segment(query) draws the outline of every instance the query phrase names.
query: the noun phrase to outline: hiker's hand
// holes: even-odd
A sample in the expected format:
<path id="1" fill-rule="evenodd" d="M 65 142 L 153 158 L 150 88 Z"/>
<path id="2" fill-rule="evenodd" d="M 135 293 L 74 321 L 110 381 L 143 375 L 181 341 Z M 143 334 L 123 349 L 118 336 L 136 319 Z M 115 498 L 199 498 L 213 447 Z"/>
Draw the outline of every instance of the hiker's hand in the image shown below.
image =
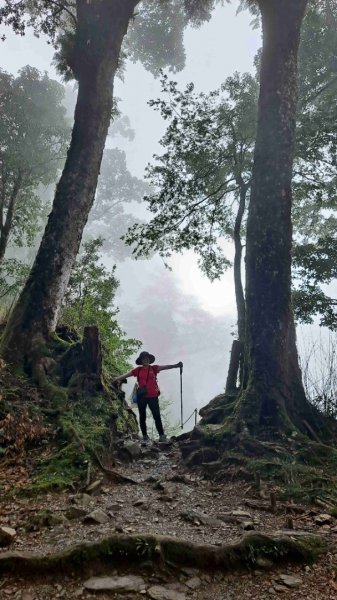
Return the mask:
<path id="1" fill-rule="evenodd" d="M 181 361 L 177 363 L 177 367 L 181 369 L 183 368 L 183 364 Z"/>

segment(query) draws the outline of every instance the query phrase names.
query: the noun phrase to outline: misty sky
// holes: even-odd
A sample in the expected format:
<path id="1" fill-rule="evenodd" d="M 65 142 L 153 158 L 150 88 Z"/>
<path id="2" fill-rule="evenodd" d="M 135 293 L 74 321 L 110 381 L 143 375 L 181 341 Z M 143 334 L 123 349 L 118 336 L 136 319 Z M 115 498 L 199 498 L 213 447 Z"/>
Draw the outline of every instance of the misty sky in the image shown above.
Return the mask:
<path id="1" fill-rule="evenodd" d="M 185 416 L 189 415 L 195 407 L 201 407 L 224 388 L 232 332 L 235 324 L 234 294 L 231 271 L 227 273 L 221 281 L 212 284 L 200 274 L 193 254 L 189 252 L 182 256 L 176 256 L 171 260 L 172 271 L 167 271 L 159 257 L 148 261 L 126 261 L 118 266 L 117 275 L 121 284 L 118 299 L 120 310 L 120 321 L 129 336 L 142 340 L 146 349 L 154 353 L 159 364 L 183 360 L 185 365 L 184 376 Z M 198 30 L 188 28 L 185 34 L 185 44 L 187 56 L 186 67 L 181 73 L 171 76 L 183 86 L 192 80 L 197 90 L 207 92 L 218 87 L 234 71 L 252 71 L 254 58 L 261 42 L 260 32 L 251 28 L 249 13 L 236 14 L 237 3 L 216 8 L 211 21 Z M 160 83 L 139 64 L 128 63 L 124 81 L 116 80 L 115 93 L 120 99 L 121 112 L 129 117 L 131 126 L 135 131 L 135 139 L 131 142 L 119 137 L 113 142 L 125 150 L 130 171 L 141 178 L 145 167 L 154 153 L 160 150 L 158 142 L 164 131 L 165 125 L 160 116 L 147 105 L 148 100 L 159 96 Z M 2 55 L 1 68 L 13 73 L 27 64 L 48 72 L 51 77 L 59 78 L 52 63 L 53 51 L 43 38 L 38 39 L 30 34 L 22 38 L 13 35 L 7 30 L 7 40 L 1 44 Z M 162 392 L 173 400 L 175 414 L 179 415 L 179 379 L 176 371 L 161 374 L 160 381 Z M 232 250 L 228 245 L 228 255 Z"/>

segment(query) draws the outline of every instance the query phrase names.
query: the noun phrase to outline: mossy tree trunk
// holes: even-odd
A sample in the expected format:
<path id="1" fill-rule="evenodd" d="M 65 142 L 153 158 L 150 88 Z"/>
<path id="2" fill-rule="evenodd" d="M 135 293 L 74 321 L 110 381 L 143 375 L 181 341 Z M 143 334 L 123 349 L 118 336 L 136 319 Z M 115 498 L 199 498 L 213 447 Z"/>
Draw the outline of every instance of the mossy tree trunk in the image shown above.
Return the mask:
<path id="1" fill-rule="evenodd" d="M 305 397 L 298 360 L 291 302 L 291 270 L 292 228 L 291 217 L 292 195 L 291 185 L 292 177 L 297 97 L 297 65 L 301 26 L 308 0 L 258 0 L 262 16 L 263 32 L 263 44 L 257 134 L 247 228 L 246 265 L 246 326 L 245 355 L 247 384 L 238 401 L 236 412 L 236 424 L 245 424 L 253 434 L 267 426 L 283 431 L 298 428 L 304 429 L 303 420 L 310 421 L 314 429 L 317 425 L 312 419 L 313 411 Z"/>
<path id="2" fill-rule="evenodd" d="M 67 59 L 78 82 L 78 94 L 71 142 L 62 176 L 57 186 L 52 210 L 30 276 L 10 317 L 3 337 L 1 350 L 5 358 L 11 362 L 23 362 L 31 353 L 32 345 L 37 349 L 55 328 L 62 301 L 80 244 L 84 227 L 93 203 L 102 156 L 112 112 L 114 78 L 118 65 L 122 43 L 135 7 L 140 0 L 97 0 L 93 2 L 77 0 L 77 25 L 73 48 Z"/>

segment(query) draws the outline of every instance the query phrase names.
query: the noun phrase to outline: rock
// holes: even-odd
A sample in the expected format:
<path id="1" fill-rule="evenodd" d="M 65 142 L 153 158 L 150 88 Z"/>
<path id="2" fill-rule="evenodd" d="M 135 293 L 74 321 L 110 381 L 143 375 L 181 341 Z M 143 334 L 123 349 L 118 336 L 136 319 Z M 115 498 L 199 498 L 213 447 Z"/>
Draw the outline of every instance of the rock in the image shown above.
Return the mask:
<path id="1" fill-rule="evenodd" d="M 220 513 L 222 514 L 218 514 L 217 517 L 219 519 L 225 523 L 236 523 L 237 521 L 236 517 L 233 516 L 232 513 Z"/>
<path id="2" fill-rule="evenodd" d="M 190 482 L 186 475 L 177 473 L 175 474 L 169 478 L 169 481 L 177 483 L 180 483 L 189 484 Z M 177 465 L 173 465 L 172 468 L 177 468 Z"/>
<path id="3" fill-rule="evenodd" d="M 72 497 L 71 502 L 77 505 L 79 505 L 83 507 L 89 507 L 94 501 L 94 500 L 90 495 L 85 493 L 82 493 Z"/>
<path id="4" fill-rule="evenodd" d="M 198 577 L 193 577 L 185 582 L 185 584 L 189 589 L 194 590 L 195 590 L 201 587 L 202 583 L 201 579 Z"/>
<path id="5" fill-rule="evenodd" d="M 212 527 L 217 527 L 217 528 L 222 526 L 222 521 L 214 517 L 208 516 L 207 514 L 194 510 L 185 511 L 179 514 L 185 520 L 194 524 L 208 525 Z"/>
<path id="6" fill-rule="evenodd" d="M 274 584 L 273 589 L 274 587 L 275 592 L 279 593 L 283 593 L 288 592 L 288 589 L 284 585 Z"/>
<path id="7" fill-rule="evenodd" d="M 274 588 L 272 587 L 271 586 L 268 590 L 268 593 L 272 595 L 275 595 L 276 592 Z"/>
<path id="8" fill-rule="evenodd" d="M 147 593 L 149 597 L 153 600 L 186 600 L 186 594 L 162 586 L 156 585 L 148 589 Z"/>
<path id="9" fill-rule="evenodd" d="M 243 521 L 241 524 L 242 529 L 246 531 L 254 530 L 255 528 L 255 526 L 253 522 L 251 521 Z"/>
<path id="10" fill-rule="evenodd" d="M 139 592 L 145 589 L 146 585 L 142 577 L 133 575 L 126 576 L 104 577 L 93 577 L 86 581 L 83 585 L 86 590 L 95 591 L 102 591 L 125 592 Z"/>
<path id="11" fill-rule="evenodd" d="M 168 484 L 160 480 L 158 480 L 157 482 L 156 480 L 154 487 L 153 485 L 153 489 L 162 491 L 168 493 L 171 488 L 172 490 L 172 485 L 170 489 L 168 485 Z"/>
<path id="12" fill-rule="evenodd" d="M 122 449 L 122 450 L 128 454 L 131 459 L 132 460 L 136 459 L 140 457 L 142 452 L 141 449 L 140 444 L 136 442 L 130 440 L 126 440 Z"/>
<path id="13" fill-rule="evenodd" d="M 56 527 L 63 524 L 67 523 L 68 519 L 64 514 L 60 513 L 53 513 L 48 509 L 44 509 L 34 514 L 30 515 L 26 527 L 27 531 L 35 531 L 43 527 Z"/>
<path id="14" fill-rule="evenodd" d="M 198 448 L 190 453 L 190 454 L 186 460 L 186 463 L 189 467 L 201 465 L 209 463 L 218 463 L 219 455 L 219 451 L 215 448 L 201 447 L 203 448 Z"/>
<path id="15" fill-rule="evenodd" d="M 37 597 L 30 592 L 23 592 L 21 598 L 21 600 L 33 600 Z"/>
<path id="16" fill-rule="evenodd" d="M 166 588 L 179 592 L 183 594 L 186 592 L 186 587 L 183 583 L 175 582 L 171 582 L 173 583 L 165 584 L 165 586 Z"/>
<path id="17" fill-rule="evenodd" d="M 314 523 L 320 526 L 332 524 L 334 522 L 334 518 L 331 515 L 327 514 L 321 514 L 314 517 Z"/>
<path id="18" fill-rule="evenodd" d="M 101 488 L 103 481 L 101 480 L 96 480 L 86 487 L 85 492 L 90 495 L 95 493 L 96 492 Z"/>
<path id="19" fill-rule="evenodd" d="M 232 516 L 237 518 L 238 519 L 252 519 L 252 515 L 249 512 L 241 510 L 235 510 L 231 512 Z"/>
<path id="20" fill-rule="evenodd" d="M 157 476 L 151 475 L 146 478 L 145 478 L 144 482 L 149 483 L 155 483 L 159 481 L 159 478 Z"/>
<path id="21" fill-rule="evenodd" d="M 121 511 L 122 507 L 120 504 L 114 503 L 108 506 L 108 510 L 112 512 L 113 513 Z"/>
<path id="22" fill-rule="evenodd" d="M 148 501 L 145 499 L 140 499 L 136 500 L 133 504 L 133 506 L 137 507 L 141 507 L 145 505 L 148 505 Z"/>
<path id="23" fill-rule="evenodd" d="M 53 527 L 67 523 L 68 519 L 67 518 L 64 514 L 60 513 L 51 513 L 48 518 L 48 526 Z"/>
<path id="24" fill-rule="evenodd" d="M 173 502 L 173 500 L 174 500 L 172 496 L 168 494 L 161 494 L 158 498 L 159 501 L 166 502 Z"/>
<path id="25" fill-rule="evenodd" d="M 97 509 L 86 515 L 83 519 L 83 523 L 92 523 L 103 524 L 109 522 L 110 520 L 109 516 L 103 511 L 101 509 Z"/>
<path id="26" fill-rule="evenodd" d="M 16 536 L 16 532 L 15 529 L 9 527 L 3 526 L 1 527 L 0 528 L 0 547 L 5 547 L 10 545 L 14 540 Z"/>
<path id="27" fill-rule="evenodd" d="M 198 569 L 190 567 L 183 567 L 180 569 L 183 574 L 190 578 L 198 577 L 200 573 L 200 572 Z"/>
<path id="28" fill-rule="evenodd" d="M 256 566 L 264 569 L 268 569 L 273 567 L 273 562 L 269 559 L 262 557 L 258 557 L 256 560 Z"/>
<path id="29" fill-rule="evenodd" d="M 71 520 L 75 519 L 79 519 L 85 517 L 87 514 L 87 510 L 82 507 L 74 505 L 75 506 L 72 506 L 68 509 L 67 510 L 65 514 L 67 519 Z"/>
<path id="30" fill-rule="evenodd" d="M 289 588 L 294 588 L 298 587 L 302 584 L 302 580 L 301 578 L 290 575 L 284 574 L 279 575 L 279 579 L 282 583 L 283 584 Z"/>

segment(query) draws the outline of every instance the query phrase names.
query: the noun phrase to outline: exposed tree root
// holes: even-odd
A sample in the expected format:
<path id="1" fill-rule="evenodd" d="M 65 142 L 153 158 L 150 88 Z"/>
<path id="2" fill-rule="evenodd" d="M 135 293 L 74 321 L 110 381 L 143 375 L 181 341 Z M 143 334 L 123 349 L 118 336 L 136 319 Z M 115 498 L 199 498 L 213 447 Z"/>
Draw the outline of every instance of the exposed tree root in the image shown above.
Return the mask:
<path id="1" fill-rule="evenodd" d="M 284 514 L 288 513 L 303 514 L 307 511 L 307 508 L 298 505 L 287 503 L 277 503 L 274 508 L 270 502 L 262 502 L 254 500 L 248 500 L 248 499 L 244 501 L 245 506 L 257 510 L 274 513 Z"/>
<path id="2" fill-rule="evenodd" d="M 201 545 L 171 537 L 152 535 L 128 535 L 116 534 L 95 543 L 83 543 L 53 554 L 43 555 L 15 552 L 7 552 L 0 554 L 0 573 L 14 573 L 16 577 L 21 574 L 47 574 L 80 568 L 93 561 L 107 562 L 114 565 L 127 562 L 129 567 L 133 562 L 137 566 L 144 560 L 159 564 L 163 566 L 192 567 L 210 571 L 254 567 L 261 558 L 280 561 L 312 562 L 327 549 L 324 540 L 319 536 L 303 533 L 286 534 L 281 532 L 272 536 L 263 535 L 255 532 L 247 534 L 236 543 L 226 544 L 221 546 Z"/>
<path id="3" fill-rule="evenodd" d="M 115 483 L 122 484 L 131 484 L 138 485 L 139 482 L 131 478 L 127 477 L 108 467 L 104 466 L 101 460 L 95 451 L 91 449 L 91 454 L 95 460 L 96 464 L 105 475 L 108 478 Z"/>
<path id="4" fill-rule="evenodd" d="M 189 434 L 178 438 L 183 460 L 188 467 L 202 472 L 206 478 L 218 481 L 238 479 L 258 483 L 257 490 L 263 481 L 265 486 L 277 485 L 278 499 L 320 503 L 316 500 L 330 503 L 335 508 L 337 504 L 337 450 L 334 446 L 316 442 L 299 433 L 289 437 L 281 433 L 272 439 L 262 439 L 251 436 L 248 431 L 233 433 L 227 423 L 203 423 L 204 419 Z M 213 402 L 213 412 L 215 404 L 220 402 L 222 398 L 218 397 Z"/>

